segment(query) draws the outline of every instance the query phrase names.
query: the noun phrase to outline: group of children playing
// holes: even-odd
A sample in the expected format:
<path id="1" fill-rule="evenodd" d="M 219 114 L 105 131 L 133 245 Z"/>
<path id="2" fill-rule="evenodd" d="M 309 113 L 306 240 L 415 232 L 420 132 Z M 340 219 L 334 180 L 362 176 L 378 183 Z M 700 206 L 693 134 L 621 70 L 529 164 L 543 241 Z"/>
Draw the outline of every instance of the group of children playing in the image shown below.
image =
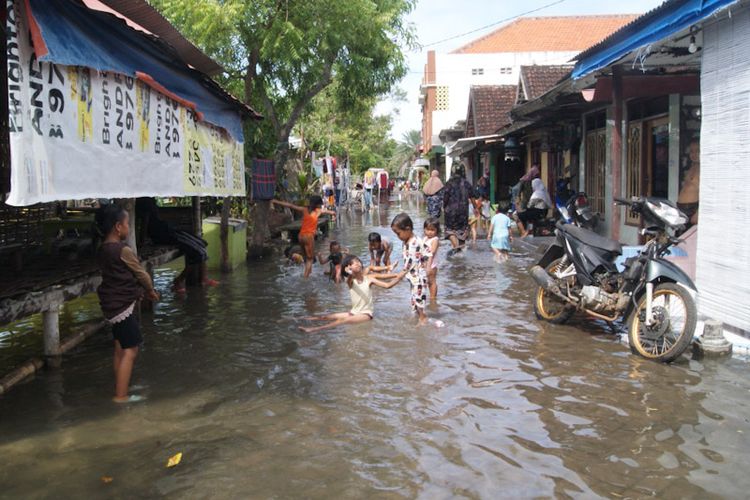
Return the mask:
<path id="1" fill-rule="evenodd" d="M 439 220 L 429 218 L 424 225 L 424 238 L 416 236 L 411 218 L 404 212 L 394 218 L 391 224 L 391 228 L 403 244 L 403 267 L 401 272 L 393 273 L 397 263 L 391 263 L 392 244 L 373 231 L 368 237 L 368 248 L 370 255 L 370 265 L 366 267 L 357 256 L 349 254 L 335 241 L 330 243 L 330 255 L 326 258 L 319 254 L 318 259 L 321 264 L 330 263 L 330 268 L 328 272 L 335 281 L 345 280 L 349 288 L 352 306 L 349 312 L 328 314 L 303 318 L 308 321 L 327 321 L 328 323 L 315 327 L 300 327 L 304 331 L 309 333 L 346 324 L 361 323 L 374 318 L 374 308 L 371 286 L 390 289 L 404 279 L 409 282 L 411 291 L 410 295 L 411 307 L 418 317 L 420 324 L 426 323 L 427 319 L 425 312 L 428 290 L 432 301 L 437 297 L 437 255 L 439 244 Z"/>
<path id="2" fill-rule="evenodd" d="M 330 278 L 337 282 L 345 280 L 349 289 L 352 306 L 349 311 L 305 318 L 310 321 L 327 321 L 323 325 L 301 329 L 306 332 L 313 332 L 345 324 L 359 323 L 372 320 L 374 315 L 372 286 L 389 289 L 405 279 L 410 283 L 410 300 L 412 309 L 422 325 L 428 321 L 425 311 L 429 294 L 431 302 L 437 298 L 438 253 L 440 241 L 440 224 L 438 218 L 428 218 L 424 224 L 422 238 L 415 233 L 413 221 L 407 213 L 400 213 L 392 220 L 391 228 L 403 245 L 403 266 L 400 272 L 394 273 L 397 263 L 391 263 L 392 244 L 373 231 L 367 238 L 371 262 L 366 268 L 362 261 L 335 241 L 330 243 L 328 256 L 316 255 L 321 264 L 329 264 Z M 130 231 L 128 211 L 112 203 L 101 208 L 96 215 L 96 225 L 103 239 L 98 256 L 103 280 L 97 291 L 103 315 L 112 326 L 114 345 L 115 402 L 128 402 L 138 400 L 137 396 L 128 396 L 128 388 L 135 359 L 142 341 L 139 322 L 136 315 L 138 303 L 143 298 L 157 302 L 160 297 L 154 289 L 153 282 L 135 254 L 125 242 Z M 288 249 L 287 255 L 291 260 L 305 265 L 304 277 L 310 276 L 314 259 L 314 240 L 319 216 L 323 214 L 336 214 L 322 207 L 322 198 L 314 195 L 306 208 L 279 201 L 273 203 L 301 212 L 303 216 L 297 249 Z M 497 259 L 507 258 L 512 236 L 510 232 L 511 220 L 501 213 L 492 217 L 488 236 Z"/>

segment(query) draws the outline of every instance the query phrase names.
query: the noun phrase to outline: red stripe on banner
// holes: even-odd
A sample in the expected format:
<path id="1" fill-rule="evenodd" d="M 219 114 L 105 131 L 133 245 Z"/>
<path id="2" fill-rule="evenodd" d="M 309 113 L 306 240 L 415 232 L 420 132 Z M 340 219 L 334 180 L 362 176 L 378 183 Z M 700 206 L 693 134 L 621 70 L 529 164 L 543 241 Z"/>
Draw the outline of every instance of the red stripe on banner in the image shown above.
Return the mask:
<path id="1" fill-rule="evenodd" d="M 197 111 L 197 107 L 196 104 L 177 95 L 167 89 L 167 88 L 160 84 L 152 77 L 146 73 L 136 71 L 136 77 L 155 90 L 176 101 L 186 107 L 195 111 L 199 121 L 203 121 L 203 113 Z"/>
<path id="2" fill-rule="evenodd" d="M 44 40 L 39 26 L 32 12 L 29 0 L 24 0 L 25 7 L 28 19 L 34 51 L 37 57 L 40 58 L 48 54 L 48 48 Z"/>

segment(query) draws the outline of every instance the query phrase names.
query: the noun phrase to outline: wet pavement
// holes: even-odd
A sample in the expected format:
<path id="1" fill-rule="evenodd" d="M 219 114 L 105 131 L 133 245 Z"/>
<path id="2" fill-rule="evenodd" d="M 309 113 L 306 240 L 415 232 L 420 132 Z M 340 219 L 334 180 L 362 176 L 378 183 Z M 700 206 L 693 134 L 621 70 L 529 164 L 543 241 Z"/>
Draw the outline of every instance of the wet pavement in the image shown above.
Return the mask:
<path id="1" fill-rule="evenodd" d="M 535 243 L 516 243 L 511 261 L 496 265 L 485 242 L 450 260 L 441 255 L 439 303 L 427 312 L 446 325 L 418 327 L 409 310 L 407 284 L 376 292 L 376 320 L 317 334 L 300 334 L 296 316 L 348 310 L 348 291 L 327 281 L 318 265 L 311 280 L 301 281 L 301 267 L 290 268 L 278 259 L 250 264 L 223 278 L 220 287 L 178 298 L 167 292 L 153 315 L 144 317 L 145 348 L 137 361 L 133 383 L 146 402 L 125 406 L 111 404 L 111 344 L 106 334 L 99 334 L 65 359 L 62 370 L 44 373 L 0 399 L 0 498 L 92 497 L 287 498 L 498 498 L 502 497 L 745 498 L 750 484 L 744 461 L 750 442 L 748 364 L 742 360 L 700 361 L 686 359 L 667 367 L 635 357 L 606 325 L 579 317 L 563 328 L 535 321 L 531 306 L 532 284 L 525 271 L 537 256 Z M 366 235 L 373 229 L 395 241 L 387 223 L 402 208 L 412 213 L 421 228 L 422 210 L 411 199 L 369 215 L 342 216 L 333 236 L 358 255 L 366 254 Z M 182 464 L 166 469 L 168 457 L 182 451 Z M 159 286 L 165 290 L 174 271 L 159 274 Z"/>

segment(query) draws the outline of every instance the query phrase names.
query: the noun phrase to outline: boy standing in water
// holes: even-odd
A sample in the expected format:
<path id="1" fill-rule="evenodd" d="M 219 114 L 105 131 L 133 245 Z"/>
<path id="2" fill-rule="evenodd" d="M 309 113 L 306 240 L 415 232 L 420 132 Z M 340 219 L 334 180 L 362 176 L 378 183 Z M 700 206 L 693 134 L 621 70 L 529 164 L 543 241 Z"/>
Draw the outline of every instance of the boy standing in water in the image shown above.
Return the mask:
<path id="1" fill-rule="evenodd" d="M 390 265 L 390 257 L 392 250 L 392 244 L 387 240 L 383 240 L 378 232 L 371 232 L 368 237 L 369 251 L 371 260 L 370 264 L 376 266 L 386 266 Z"/>
<path id="2" fill-rule="evenodd" d="M 328 257 L 324 258 L 322 253 L 318 253 L 318 260 L 321 265 L 329 264 L 329 271 L 326 271 L 330 278 L 332 280 L 336 283 L 341 283 L 342 267 L 342 261 L 344 257 L 344 254 L 348 253 L 348 249 L 343 249 L 337 241 L 331 241 L 329 247 L 330 252 Z"/>
<path id="3" fill-rule="evenodd" d="M 99 250 L 98 258 L 103 281 L 97 290 L 102 311 L 105 318 L 112 326 L 114 341 L 115 402 L 122 403 L 138 401 L 138 396 L 128 396 L 128 389 L 133 367 L 142 339 L 139 322 L 134 311 L 137 304 L 144 294 L 151 301 L 159 301 L 159 296 L 154 289 L 150 276 L 140 264 L 138 257 L 124 241 L 129 233 L 129 213 L 119 206 L 113 204 L 104 206 L 96 213 L 95 220 L 98 229 L 105 238 Z"/>

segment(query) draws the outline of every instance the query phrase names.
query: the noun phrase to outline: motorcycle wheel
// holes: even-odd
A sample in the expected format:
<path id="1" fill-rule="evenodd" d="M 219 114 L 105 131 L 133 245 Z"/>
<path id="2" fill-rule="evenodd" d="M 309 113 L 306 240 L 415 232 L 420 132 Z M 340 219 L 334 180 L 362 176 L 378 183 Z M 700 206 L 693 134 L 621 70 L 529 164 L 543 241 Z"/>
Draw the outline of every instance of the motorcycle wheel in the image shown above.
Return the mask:
<path id="1" fill-rule="evenodd" d="M 689 292 L 681 286 L 674 283 L 663 283 L 654 287 L 652 305 L 652 314 L 655 320 L 654 324 L 650 326 L 645 325 L 646 315 L 646 298 L 645 293 L 640 297 L 636 308 L 631 315 L 629 321 L 629 342 L 631 351 L 646 358 L 667 363 L 674 361 L 687 349 L 693 338 L 697 320 L 697 311 L 696 306 Z"/>
<path id="2" fill-rule="evenodd" d="M 571 318 L 575 311 L 570 305 L 563 302 L 555 296 L 539 286 L 535 295 L 534 304 L 534 313 L 537 318 L 555 324 L 564 324 Z M 557 266 L 560 264 L 562 259 L 556 259 L 546 267 L 546 271 L 550 274 L 557 270 Z"/>

